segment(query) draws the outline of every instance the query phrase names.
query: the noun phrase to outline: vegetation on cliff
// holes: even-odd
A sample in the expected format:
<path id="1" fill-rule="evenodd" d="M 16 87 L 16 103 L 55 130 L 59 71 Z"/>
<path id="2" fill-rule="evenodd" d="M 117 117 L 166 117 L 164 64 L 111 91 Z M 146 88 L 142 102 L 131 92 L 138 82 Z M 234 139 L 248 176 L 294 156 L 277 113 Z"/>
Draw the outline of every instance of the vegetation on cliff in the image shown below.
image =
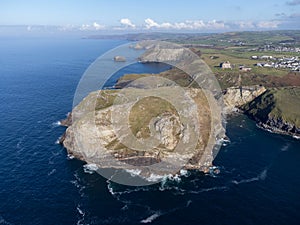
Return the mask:
<path id="1" fill-rule="evenodd" d="M 300 87 L 286 87 L 282 88 L 278 88 L 270 89 L 250 103 L 249 103 L 242 107 L 246 114 L 260 122 L 266 126 L 266 128 L 272 129 L 276 132 L 283 132 L 293 134 L 300 134 Z"/>

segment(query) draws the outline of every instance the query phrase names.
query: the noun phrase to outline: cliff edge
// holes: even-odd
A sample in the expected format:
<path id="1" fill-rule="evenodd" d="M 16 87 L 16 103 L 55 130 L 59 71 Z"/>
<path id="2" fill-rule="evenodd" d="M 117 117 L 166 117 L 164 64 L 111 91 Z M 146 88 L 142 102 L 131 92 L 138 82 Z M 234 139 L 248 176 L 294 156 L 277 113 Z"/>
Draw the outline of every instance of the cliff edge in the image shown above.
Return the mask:
<path id="1" fill-rule="evenodd" d="M 256 120 L 261 127 L 269 130 L 273 132 L 291 135 L 296 137 L 300 137 L 300 87 L 286 87 L 284 88 L 276 88 L 268 90 L 257 98 L 244 106 L 242 108 L 247 115 Z"/>

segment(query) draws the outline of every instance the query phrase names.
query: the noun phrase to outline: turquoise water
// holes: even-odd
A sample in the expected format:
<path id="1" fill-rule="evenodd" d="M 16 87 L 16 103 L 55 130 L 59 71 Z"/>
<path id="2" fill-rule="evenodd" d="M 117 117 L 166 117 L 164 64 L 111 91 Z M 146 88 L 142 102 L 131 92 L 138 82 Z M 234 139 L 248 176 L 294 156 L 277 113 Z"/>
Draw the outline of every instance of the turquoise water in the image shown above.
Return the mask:
<path id="1" fill-rule="evenodd" d="M 184 176 L 179 180 L 169 181 L 148 187 L 128 187 L 115 184 L 84 168 L 84 163 L 75 159 L 68 159 L 65 149 L 55 143 L 65 130 L 56 123 L 71 110 L 74 92 L 83 73 L 95 59 L 106 51 L 126 42 L 113 40 L 61 39 L 0 39 L 0 125 L 0 224 L 43 224 L 139 224 L 143 223 L 158 224 L 288 224 L 299 224 L 300 196 L 299 188 L 300 184 L 300 141 L 284 136 L 269 133 L 256 127 L 254 123 L 243 115 L 233 118 L 227 123 L 228 133 L 231 143 L 223 147 L 213 163 L 221 168 L 221 173 L 215 177 L 194 172 Z M 123 72 L 134 70 L 138 72 L 158 72 L 164 70 L 165 66 L 136 64 L 129 68 L 125 68 Z"/>

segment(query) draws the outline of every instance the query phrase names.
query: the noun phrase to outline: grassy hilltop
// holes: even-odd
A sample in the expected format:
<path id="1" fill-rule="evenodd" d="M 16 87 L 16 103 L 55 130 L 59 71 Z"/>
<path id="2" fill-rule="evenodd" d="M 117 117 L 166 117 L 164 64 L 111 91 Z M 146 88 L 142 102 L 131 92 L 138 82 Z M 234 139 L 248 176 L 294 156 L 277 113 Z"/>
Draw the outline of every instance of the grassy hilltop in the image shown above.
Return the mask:
<path id="1" fill-rule="evenodd" d="M 256 119 L 264 123 L 269 123 L 271 120 L 276 121 L 280 121 L 280 123 L 295 125 L 296 127 L 300 128 L 300 87 L 287 87 L 283 88 L 270 89 L 253 101 L 249 103 L 243 107 L 247 114 Z"/>

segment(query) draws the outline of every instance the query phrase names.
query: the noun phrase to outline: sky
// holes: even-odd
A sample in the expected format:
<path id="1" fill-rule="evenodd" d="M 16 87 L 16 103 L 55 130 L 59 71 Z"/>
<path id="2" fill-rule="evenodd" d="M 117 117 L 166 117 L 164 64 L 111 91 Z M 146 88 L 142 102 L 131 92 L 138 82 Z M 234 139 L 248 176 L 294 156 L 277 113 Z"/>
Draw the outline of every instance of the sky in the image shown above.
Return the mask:
<path id="1" fill-rule="evenodd" d="M 300 0 L 232 0 L 138 0 L 27 0 L 0 0 L 0 26 L 26 26 L 27 31 L 29 32 L 35 29 L 40 29 L 40 26 L 51 27 L 60 31 L 72 31 L 76 30 L 81 31 L 138 31 L 144 30 L 157 31 L 190 31 L 199 32 L 212 31 L 253 30 L 290 29 L 300 29 Z"/>

